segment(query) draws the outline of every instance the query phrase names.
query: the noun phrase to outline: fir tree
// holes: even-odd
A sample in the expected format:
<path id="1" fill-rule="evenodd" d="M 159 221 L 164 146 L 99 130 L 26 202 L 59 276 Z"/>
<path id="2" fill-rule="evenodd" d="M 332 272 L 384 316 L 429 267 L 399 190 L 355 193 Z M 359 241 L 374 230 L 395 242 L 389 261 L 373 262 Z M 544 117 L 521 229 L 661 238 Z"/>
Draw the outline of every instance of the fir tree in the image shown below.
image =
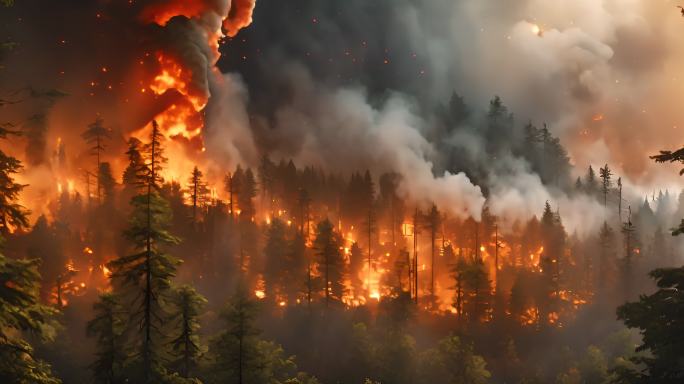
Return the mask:
<path id="1" fill-rule="evenodd" d="M 433 204 L 425 219 L 427 230 L 428 228 L 430 235 L 431 259 L 431 266 L 430 293 L 433 301 L 435 299 L 435 243 L 436 239 L 441 223 L 441 219 L 440 214 L 436 206 Z"/>
<path id="2" fill-rule="evenodd" d="M 17 229 L 23 229 L 29 226 L 27 217 L 28 212 L 18 201 L 19 195 L 25 186 L 15 182 L 15 175 L 22 170 L 21 162 L 15 158 L 6 154 L 0 149 L 0 235 L 5 235 Z M 11 135 L 18 135 L 18 133 L 0 126 L 0 140 L 5 140 Z"/>
<path id="3" fill-rule="evenodd" d="M 603 168 L 600 168 L 600 177 L 602 181 L 601 184 L 601 191 L 603 195 L 604 202 L 604 206 L 607 206 L 607 197 L 609 192 L 612 185 L 611 176 L 612 178 L 612 172 L 606 163 Z"/>
<path id="4" fill-rule="evenodd" d="M 179 374 L 182 378 L 188 378 L 194 376 L 197 372 L 204 349 L 200 342 L 199 334 L 198 333 L 200 328 L 199 317 L 207 301 L 203 296 L 197 293 L 195 289 L 188 285 L 184 285 L 176 289 L 173 299 L 175 308 L 173 318 L 178 325 L 173 328 L 178 330 L 175 337 L 171 340 L 171 353 L 173 359 L 170 364 L 170 368 Z"/>
<path id="5" fill-rule="evenodd" d="M 259 373 L 263 366 L 257 345 L 261 331 L 255 327 L 254 323 L 257 313 L 257 303 L 250 299 L 244 287 L 240 286 L 221 315 L 225 323 L 225 330 L 211 343 L 210 350 L 213 360 L 213 369 L 211 373 L 214 382 L 242 384 L 262 384 L 258 381 Z"/>
<path id="6" fill-rule="evenodd" d="M 238 202 L 240 209 L 240 217 L 243 222 L 249 222 L 255 215 L 254 199 L 257 193 L 257 186 L 256 181 L 251 169 L 248 168 L 244 173 L 242 178 L 238 196 Z M 238 174 L 236 170 L 236 175 Z"/>
<path id="7" fill-rule="evenodd" d="M 588 168 L 587 173 L 585 177 L 584 185 L 586 193 L 592 196 L 596 196 L 598 190 L 598 186 L 595 172 L 591 164 Z"/>
<path id="8" fill-rule="evenodd" d="M 195 166 L 193 169 L 191 176 L 188 180 L 188 184 L 187 193 L 190 199 L 192 210 L 192 219 L 193 223 L 197 223 L 198 217 L 198 208 L 203 206 L 209 202 L 209 189 L 203 178 L 203 173 Z"/>
<path id="9" fill-rule="evenodd" d="M 266 244 L 264 250 L 265 261 L 264 274 L 266 288 L 265 292 L 267 297 L 272 300 L 275 300 L 278 294 L 282 292 L 287 282 L 285 279 L 287 246 L 286 233 L 286 226 L 280 219 L 274 218 L 271 222 L 266 235 Z"/>
<path id="10" fill-rule="evenodd" d="M 110 138 L 109 130 L 105 128 L 103 124 L 104 122 L 102 118 L 98 117 L 93 123 L 89 124 L 86 130 L 81 135 L 89 147 L 88 149 L 90 155 L 96 157 L 96 164 L 95 168 L 99 173 L 101 162 L 101 158 L 105 148 L 105 141 Z M 98 177 L 96 195 L 99 203 L 101 196 L 101 186 L 100 180 Z"/>
<path id="11" fill-rule="evenodd" d="M 7 383 L 57 384 L 62 382 L 54 377 L 48 364 L 36 358 L 32 346 L 22 338 L 22 332 L 29 332 L 45 340 L 51 339 L 51 331 L 50 318 L 57 312 L 39 303 L 39 288 L 40 276 L 38 272 L 38 260 L 11 260 L 0 253 L 0 382 Z"/>
<path id="12" fill-rule="evenodd" d="M 137 175 L 136 184 L 141 187 L 142 192 L 134 197 L 131 202 L 133 209 L 125 235 L 131 245 L 132 253 L 118 258 L 109 263 L 113 285 L 124 301 L 122 303 L 130 312 L 130 326 L 138 331 L 136 336 L 132 338 L 133 348 L 138 351 L 136 362 L 139 367 L 139 382 L 148 383 L 159 381 L 166 375 L 164 367 L 164 357 L 166 342 L 162 327 L 168 318 L 167 302 L 171 291 L 171 281 L 180 262 L 178 259 L 165 252 L 165 248 L 179 241 L 166 230 L 171 220 L 171 213 L 168 202 L 159 194 L 162 182 L 160 172 L 166 160 L 161 144 L 163 137 L 156 123 L 153 122 L 150 142 L 143 146 L 144 169 Z"/>
<path id="13" fill-rule="evenodd" d="M 96 338 L 97 351 L 95 360 L 91 366 L 95 383 L 102 384 L 115 384 L 124 382 L 123 376 L 123 371 L 127 356 L 127 352 L 124 345 L 124 337 L 125 325 L 124 318 L 125 312 L 121 307 L 116 298 L 112 293 L 104 293 L 100 295 L 99 300 L 93 304 L 93 309 L 95 313 L 95 317 L 87 323 L 87 336 Z"/>
<path id="14" fill-rule="evenodd" d="M 327 308 L 332 300 L 341 300 L 344 290 L 344 285 L 343 281 L 344 275 L 344 262 L 339 247 L 339 240 L 337 235 L 334 231 L 332 223 L 327 219 L 317 224 L 316 235 L 314 246 L 318 259 L 318 271 L 322 274 L 324 291 L 325 303 Z"/>

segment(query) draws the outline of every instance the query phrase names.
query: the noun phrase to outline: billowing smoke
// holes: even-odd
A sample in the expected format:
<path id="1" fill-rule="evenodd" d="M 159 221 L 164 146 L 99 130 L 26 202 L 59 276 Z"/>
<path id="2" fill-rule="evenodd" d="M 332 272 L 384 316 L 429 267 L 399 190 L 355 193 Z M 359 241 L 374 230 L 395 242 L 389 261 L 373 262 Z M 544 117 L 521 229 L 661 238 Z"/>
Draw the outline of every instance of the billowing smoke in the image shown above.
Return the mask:
<path id="1" fill-rule="evenodd" d="M 610 163 L 616 174 L 622 176 L 627 198 L 639 198 L 663 183 L 679 189 L 670 169 L 649 167 L 648 154 L 675 145 L 681 125 L 673 96 L 678 90 L 677 61 L 684 53 L 678 42 L 683 23 L 671 4 L 634 0 L 549 2 L 534 0 L 512 2 L 453 0 L 417 2 L 407 0 L 258 2 L 247 0 L 161 1 L 149 0 L 126 4 L 95 2 L 85 5 L 41 4 L 44 16 L 32 17 L 33 26 L 14 18 L 35 9 L 36 1 L 18 3 L 5 28 L 25 49 L 14 52 L 1 75 L 12 88 L 26 82 L 64 89 L 70 95 L 54 105 L 47 118 L 49 144 L 62 136 L 69 143 L 77 142 L 80 129 L 100 114 L 114 131 L 113 150 L 123 148 L 123 139 L 157 116 L 183 155 L 171 158 L 193 160 L 172 165 L 175 178 L 185 177 L 193 161 L 219 175 L 221 168 L 237 164 L 254 165 L 262 153 L 339 172 L 369 169 L 375 174 L 393 170 L 401 175 L 400 193 L 423 206 L 433 202 L 454 216 L 479 215 L 486 198 L 491 211 L 509 224 L 539 213 L 547 199 L 561 214 L 569 231 L 590 231 L 603 220 L 602 205 L 569 191 L 568 185 L 552 185 L 509 142 L 520 141 L 521 127 L 528 121 L 546 124 L 568 149 L 575 177 L 588 167 Z M 488 101 L 498 94 L 514 114 L 516 133 L 508 138 L 479 131 Z M 441 128 L 438 117 L 453 91 L 462 95 L 469 109 L 468 117 Z M 468 160 L 465 167 L 453 167 L 453 156 Z M 44 63 L 29 71 L 24 62 Z M 66 148 L 74 158 L 81 150 Z"/>
<path id="2" fill-rule="evenodd" d="M 425 207 L 433 203 L 459 218 L 474 217 L 478 220 L 485 200 L 479 187 L 472 184 L 468 177 L 462 173 L 453 174 L 447 171 L 435 176 L 436 169 L 430 159 L 435 157 L 435 148 L 424 136 L 425 122 L 417 115 L 411 102 L 401 95 L 391 95 L 377 108 L 368 104 L 366 91 L 357 87 L 332 89 L 318 88 L 307 74 L 293 69 L 289 72 L 299 85 L 297 91 L 276 113 L 270 139 L 275 143 L 275 155 L 294 156 L 302 164 L 312 164 L 336 172 L 370 169 L 377 174 L 384 172 L 397 172 L 400 176 L 399 193 L 404 197 Z"/>

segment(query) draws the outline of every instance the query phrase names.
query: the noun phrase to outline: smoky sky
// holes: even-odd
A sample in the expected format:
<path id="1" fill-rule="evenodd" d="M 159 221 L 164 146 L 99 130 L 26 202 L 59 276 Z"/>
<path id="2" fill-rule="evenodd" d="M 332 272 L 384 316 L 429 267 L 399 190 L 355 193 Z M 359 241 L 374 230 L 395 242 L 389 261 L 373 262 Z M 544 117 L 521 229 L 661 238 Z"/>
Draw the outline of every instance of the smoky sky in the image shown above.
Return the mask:
<path id="1" fill-rule="evenodd" d="M 277 107 L 296 87 L 286 69 L 294 64 L 305 68 L 316 83 L 334 87 L 360 85 L 367 90 L 371 104 L 381 103 L 390 90 L 400 92 L 413 99 L 423 114 L 431 114 L 436 103 L 445 103 L 453 90 L 463 95 L 470 106 L 484 109 L 493 95 L 500 95 L 521 124 L 529 120 L 548 123 L 551 130 L 564 137 L 578 166 L 604 161 L 612 162 L 634 178 L 651 180 L 648 154 L 671 143 L 677 136 L 672 127 L 680 125 L 681 117 L 673 101 L 679 88 L 676 71 L 670 69 L 671 62 L 682 56 L 677 37 L 684 27 L 674 3 L 632 0 L 547 2 L 535 0 L 508 1 L 390 1 L 328 1 L 258 1 L 253 25 L 225 45 L 219 65 L 223 71 L 236 71 L 244 77 L 250 94 L 250 107 L 261 115 L 273 114 Z M 532 24 L 543 29 L 539 36 L 531 32 Z M 591 120 L 598 115 L 606 117 L 598 123 Z"/>
<path id="2" fill-rule="evenodd" d="M 590 202 L 572 199 L 562 192 L 549 190 L 521 159 L 507 152 L 495 161 L 482 157 L 483 136 L 434 135 L 434 118 L 454 91 L 462 96 L 474 115 L 483 114 L 492 98 L 498 94 L 514 116 L 517 128 L 530 121 L 548 127 L 563 140 L 578 175 L 591 163 L 596 168 L 609 162 L 635 197 L 652 191 L 655 185 L 680 188 L 673 169 L 653 166 L 647 156 L 661 149 L 678 145 L 684 125 L 677 101 L 681 90 L 678 65 L 684 54 L 678 43 L 684 24 L 673 3 L 638 0 L 579 0 L 549 1 L 440 0 L 424 1 L 394 0 L 325 0 L 257 1 L 252 24 L 233 37 L 222 41 L 218 65 L 223 77 L 212 76 L 211 59 L 202 27 L 211 23 L 211 11 L 227 4 L 223 1 L 203 1 L 205 11 L 191 17 L 179 16 L 163 28 L 140 20 L 141 9 L 164 2 L 67 1 L 25 0 L 2 12 L 3 38 L 18 42 L 18 48 L 8 56 L 0 76 L 4 88 L 11 90 L 25 86 L 61 88 L 70 95 L 54 105 L 47 118 L 49 143 L 58 135 L 75 143 L 83 127 L 101 114 L 119 136 L 112 144 L 112 151 L 120 154 L 125 136 L 174 101 L 172 92 L 156 99 L 140 92 L 148 75 L 156 69 L 151 52 L 162 47 L 183 57 L 193 69 L 191 81 L 198 93 L 209 95 L 204 132 L 208 156 L 222 168 L 240 163 L 254 166 L 263 152 L 340 172 L 369 168 L 375 173 L 393 170 L 414 181 L 400 188 L 410 200 L 442 201 L 453 214 L 478 214 L 484 200 L 480 187 L 457 169 L 444 174 L 442 147 L 465 152 L 489 170 L 487 187 L 493 192 L 492 204 L 502 215 L 523 216 L 539 212 L 547 198 L 575 213 L 577 227 L 584 212 L 601 211 Z"/>

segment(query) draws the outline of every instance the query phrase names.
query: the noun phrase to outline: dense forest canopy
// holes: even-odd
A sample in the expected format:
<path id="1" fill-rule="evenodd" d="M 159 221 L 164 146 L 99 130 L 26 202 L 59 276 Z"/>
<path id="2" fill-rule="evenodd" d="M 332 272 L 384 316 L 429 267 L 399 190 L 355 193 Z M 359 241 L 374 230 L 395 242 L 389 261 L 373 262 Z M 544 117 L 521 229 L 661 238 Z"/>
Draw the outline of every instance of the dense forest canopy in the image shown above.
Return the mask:
<path id="1" fill-rule="evenodd" d="M 664 64 L 677 52 L 671 37 L 683 27 L 675 10 L 641 2 L 560 2 L 561 15 L 538 0 L 504 3 L 437 0 L 423 4 L 407 1 L 215 1 L 57 2 L 0 0 L 0 318 L 0 382 L 12 383 L 237 383 L 241 384 L 602 383 L 676 383 L 684 380 L 682 234 L 684 230 L 684 192 L 673 165 L 684 162 L 684 149 L 674 148 L 679 116 L 666 96 L 677 73 Z"/>

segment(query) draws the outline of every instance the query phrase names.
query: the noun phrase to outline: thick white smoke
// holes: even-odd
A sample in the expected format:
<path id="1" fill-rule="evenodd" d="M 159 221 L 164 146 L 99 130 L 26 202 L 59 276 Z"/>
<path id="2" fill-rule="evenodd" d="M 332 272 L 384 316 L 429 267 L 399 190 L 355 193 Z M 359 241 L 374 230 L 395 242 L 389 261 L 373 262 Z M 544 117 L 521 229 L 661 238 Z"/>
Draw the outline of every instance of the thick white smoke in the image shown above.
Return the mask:
<path id="1" fill-rule="evenodd" d="M 274 135 L 280 136 L 272 138 L 278 145 L 276 155 L 293 156 L 300 163 L 317 165 L 334 172 L 369 169 L 375 172 L 397 172 L 401 177 L 399 192 L 402 196 L 425 207 L 433 203 L 455 217 L 463 218 L 471 216 L 479 219 L 485 199 L 479 187 L 473 185 L 463 173 L 453 174 L 447 173 L 434 177 L 431 159 L 434 155 L 434 148 L 423 136 L 424 122 L 413 112 L 412 104 L 400 95 L 392 95 L 378 107 L 370 106 L 363 88 L 328 89 L 316 86 L 307 74 L 300 69 L 291 69 L 299 85 L 290 102 L 278 111 Z"/>

